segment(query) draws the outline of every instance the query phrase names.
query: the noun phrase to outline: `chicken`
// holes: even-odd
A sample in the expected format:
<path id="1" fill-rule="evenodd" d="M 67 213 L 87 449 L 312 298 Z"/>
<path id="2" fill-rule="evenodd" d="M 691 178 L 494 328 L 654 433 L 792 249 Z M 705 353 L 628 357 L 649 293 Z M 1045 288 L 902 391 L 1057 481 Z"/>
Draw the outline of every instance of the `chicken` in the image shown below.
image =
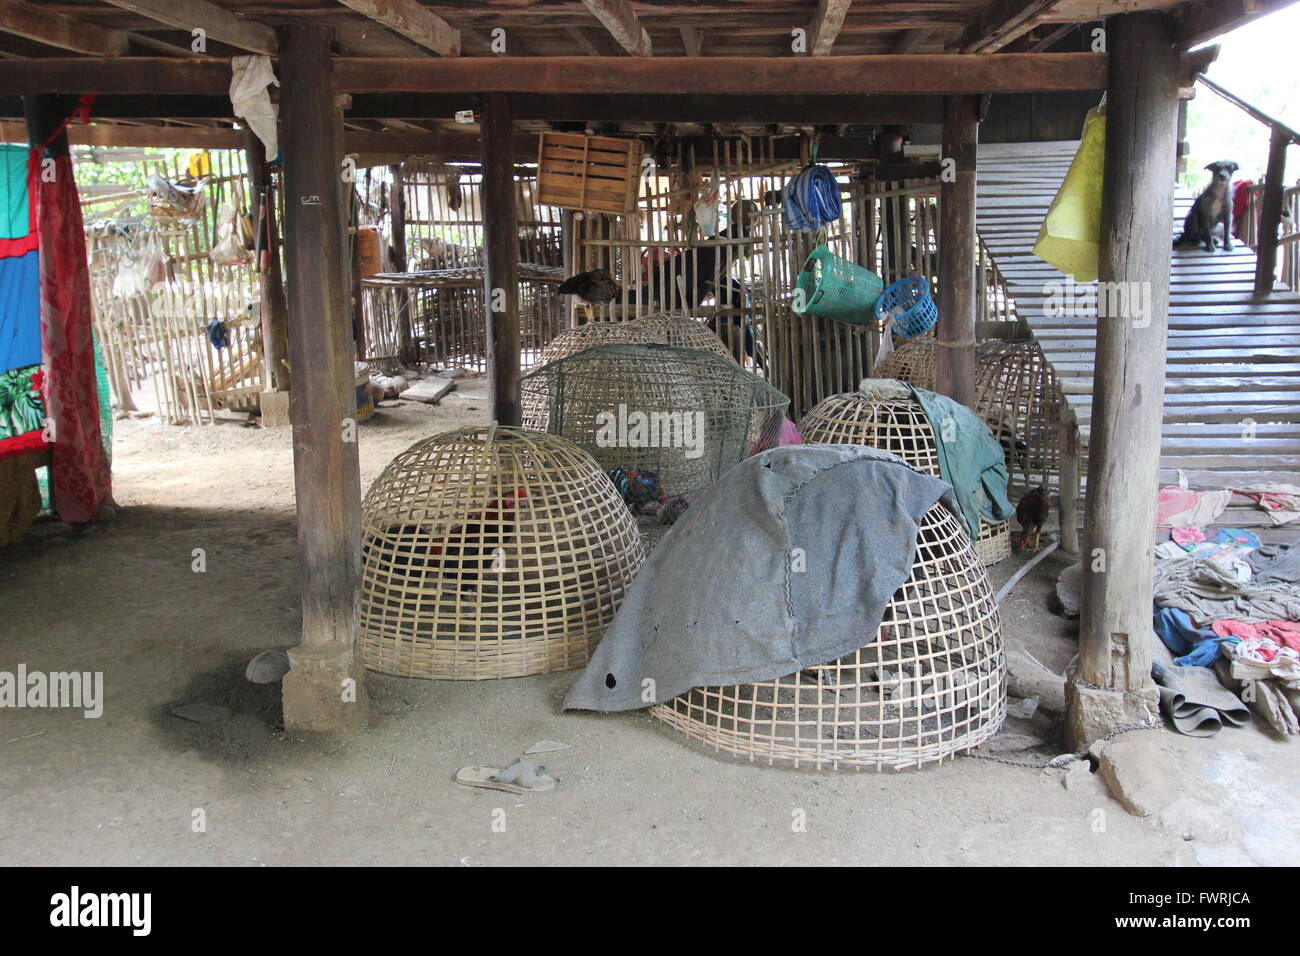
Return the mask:
<path id="1" fill-rule="evenodd" d="M 514 531 L 517 501 L 528 497 L 526 489 L 521 487 L 505 493 L 501 498 L 491 501 L 484 512 L 471 516 L 471 522 L 451 530 L 445 538 L 434 538 L 426 544 L 421 541 L 428 533 L 420 525 L 401 525 L 386 529 L 385 537 L 398 539 L 390 557 L 380 557 L 380 569 L 386 573 L 400 572 L 405 574 L 432 566 L 437 567 L 442 574 L 472 580 L 478 573 L 497 569 L 495 565 L 499 549 L 507 542 Z M 387 550 L 384 545 L 372 540 L 363 547 L 363 553 L 368 554 L 372 546 Z"/>
<path id="2" fill-rule="evenodd" d="M 557 295 L 576 295 L 584 304 L 588 320 L 592 319 L 592 305 L 606 305 L 623 292 L 618 282 L 604 269 L 595 269 L 569 277 L 559 287 Z"/>
<path id="3" fill-rule="evenodd" d="M 1038 552 L 1042 526 L 1050 516 L 1051 500 L 1044 487 L 1040 486 L 1026 493 L 1016 505 L 1016 517 L 1022 529 L 1018 545 L 1022 551 L 1027 549 L 1030 535 L 1034 536 L 1034 552 Z"/>

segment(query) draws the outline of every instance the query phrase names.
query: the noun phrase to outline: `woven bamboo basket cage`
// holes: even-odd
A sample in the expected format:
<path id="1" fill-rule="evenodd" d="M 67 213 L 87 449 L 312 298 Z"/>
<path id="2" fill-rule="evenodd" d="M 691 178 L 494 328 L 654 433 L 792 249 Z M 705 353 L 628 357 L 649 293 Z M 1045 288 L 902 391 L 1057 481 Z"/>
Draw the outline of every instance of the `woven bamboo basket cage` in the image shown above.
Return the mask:
<path id="1" fill-rule="evenodd" d="M 937 439 L 920 403 L 910 398 L 871 398 L 856 392 L 829 396 L 809 411 L 798 427 L 804 443 L 849 444 L 864 445 L 895 454 L 919 470 L 941 477 Z M 1011 554 L 1009 521 L 991 522 L 981 519 L 980 530 L 975 549 L 983 565 L 992 566 Z"/>
<path id="2" fill-rule="evenodd" d="M 543 350 L 538 365 L 543 365 L 582 351 L 596 345 L 626 343 L 647 344 L 663 341 L 646 328 L 635 322 L 591 322 L 562 332 L 548 343 Z"/>
<path id="3" fill-rule="evenodd" d="M 604 469 L 625 468 L 654 472 L 665 495 L 697 492 L 708 487 L 751 452 L 760 441 L 775 443 L 789 400 L 760 377 L 739 367 L 735 362 L 709 350 L 653 344 L 598 345 L 536 369 L 520 381 L 525 426 L 564 436 L 588 451 Z"/>
<path id="4" fill-rule="evenodd" d="M 707 349 L 734 360 L 732 353 L 715 332 L 702 322 L 680 312 L 662 312 L 647 315 L 634 320 L 633 325 L 643 327 L 653 336 L 652 341 L 677 347 Z"/>
<path id="5" fill-rule="evenodd" d="M 362 508 L 363 570 L 359 613 L 362 655 L 368 668 L 398 676 L 461 680 L 491 679 L 561 671 L 584 665 L 645 558 L 636 523 L 607 477 L 587 453 L 563 438 L 514 428 L 490 426 L 465 428 L 424 439 L 396 457 L 373 483 Z"/>
<path id="6" fill-rule="evenodd" d="M 1052 490 L 1059 488 L 1060 452 L 1060 420 L 1063 396 L 1055 371 L 1035 340 L 1000 341 L 990 340 L 977 345 L 976 392 L 973 409 L 986 420 L 1004 449 L 1008 467 L 1009 493 L 1014 498 L 1039 485 Z M 930 338 L 904 343 L 876 367 L 875 375 L 906 381 L 917 387 L 934 390 L 936 381 L 934 339 Z"/>
<path id="7" fill-rule="evenodd" d="M 715 750 L 772 764 L 780 762 L 819 769 L 903 769 L 941 760 L 981 744 L 996 733 L 1006 714 L 1006 668 L 997 610 L 985 573 L 974 556 L 964 524 L 939 503 L 922 518 L 911 575 L 889 601 L 878 633 L 865 636 L 862 648 L 837 660 L 774 680 L 740 685 L 695 688 L 650 709 L 654 716 Z"/>

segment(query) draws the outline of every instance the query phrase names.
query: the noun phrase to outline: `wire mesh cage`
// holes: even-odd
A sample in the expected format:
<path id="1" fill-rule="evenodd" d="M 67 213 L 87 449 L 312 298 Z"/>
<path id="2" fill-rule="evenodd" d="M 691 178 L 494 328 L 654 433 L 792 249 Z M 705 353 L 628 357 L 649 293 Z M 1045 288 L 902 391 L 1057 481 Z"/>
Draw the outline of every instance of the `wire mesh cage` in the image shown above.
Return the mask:
<path id="1" fill-rule="evenodd" d="M 938 503 L 922 517 L 911 575 L 889 601 L 878 633 L 865 636 L 862 648 L 837 660 L 774 680 L 740 685 L 695 688 L 650 709 L 654 716 L 717 751 L 771 764 L 779 762 L 820 769 L 902 769 L 938 761 L 981 744 L 995 734 L 1005 717 L 1006 668 L 997 610 L 985 574 L 974 556 L 964 524 Z"/>
<path id="2" fill-rule="evenodd" d="M 466 680 L 524 676 L 583 666 L 646 556 L 635 521 L 606 476 L 588 454 L 564 438 L 514 428 L 488 426 L 459 429 L 424 439 L 393 459 L 370 488 L 362 509 L 363 570 L 359 613 L 362 655 L 368 668 L 398 676 Z"/>
<path id="3" fill-rule="evenodd" d="M 644 344 L 662 342 L 652 331 L 636 322 L 611 322 L 591 322 L 562 332 L 548 343 L 543 350 L 538 364 L 543 365 L 582 351 L 596 345 L 624 343 Z"/>
<path id="4" fill-rule="evenodd" d="M 651 341 L 678 347 L 707 349 L 732 359 L 732 353 L 718 335 L 703 322 L 679 312 L 661 312 L 642 316 L 631 324 L 645 328 L 653 337 Z"/>
<path id="5" fill-rule="evenodd" d="M 1052 490 L 1059 488 L 1060 452 L 1060 424 L 1063 396 L 1055 371 L 1035 340 L 990 340 L 977 345 L 976 390 L 973 409 L 985 420 L 1004 449 L 1009 474 L 1009 492 L 1014 498 L 1039 485 Z M 919 388 L 934 390 L 936 382 L 934 339 L 924 338 L 902 344 L 876 367 L 876 375 L 904 380 Z"/>
<path id="6" fill-rule="evenodd" d="M 520 381 L 525 426 L 567 437 L 589 452 L 605 471 L 618 468 L 652 472 L 664 494 L 673 495 L 704 490 L 751 452 L 760 441 L 771 447 L 778 435 L 789 400 L 760 377 L 740 368 L 734 361 L 707 350 L 655 344 L 598 345 L 539 368 Z"/>
<path id="7" fill-rule="evenodd" d="M 811 444 L 852 444 L 868 446 L 895 454 L 919 470 L 941 477 L 937 437 L 920 403 L 913 398 L 869 396 L 854 392 L 830 396 L 811 409 L 799 424 L 799 430 L 804 442 Z M 992 566 L 1011 554 L 1009 521 L 990 522 L 981 518 L 980 532 L 974 548 L 985 566 Z"/>

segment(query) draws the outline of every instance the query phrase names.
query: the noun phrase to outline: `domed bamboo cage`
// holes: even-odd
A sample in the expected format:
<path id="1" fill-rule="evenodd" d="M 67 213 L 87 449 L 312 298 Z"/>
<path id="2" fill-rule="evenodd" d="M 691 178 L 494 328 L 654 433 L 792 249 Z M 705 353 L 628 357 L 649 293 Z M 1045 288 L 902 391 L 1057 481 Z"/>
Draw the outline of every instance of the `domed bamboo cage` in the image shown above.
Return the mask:
<path id="1" fill-rule="evenodd" d="M 919 402 L 911 398 L 868 397 L 860 393 L 854 392 L 829 396 L 809 411 L 798 426 L 804 443 L 849 444 L 864 445 L 895 454 L 919 470 L 941 477 L 937 437 Z M 990 522 L 981 518 L 979 535 L 974 547 L 984 566 L 992 566 L 1011 554 L 1009 521 Z"/>
<path id="2" fill-rule="evenodd" d="M 878 633 L 864 636 L 864 646 L 843 658 L 775 680 L 739 685 L 695 688 L 650 709 L 654 716 L 716 750 L 771 764 L 780 762 L 820 769 L 902 769 L 938 761 L 981 744 L 995 734 L 1005 717 L 1006 668 L 997 610 L 985 574 L 974 557 L 964 524 L 939 503 L 922 518 L 911 575 L 888 603 Z"/>
<path id="3" fill-rule="evenodd" d="M 538 365 L 544 365 L 584 350 L 595 345 L 619 343 L 635 343 L 644 344 L 664 341 L 654 335 L 650 329 L 635 322 L 591 322 L 562 332 L 547 344 L 541 354 Z"/>
<path id="4" fill-rule="evenodd" d="M 1059 421 L 1064 400 L 1055 371 L 1035 340 L 990 340 L 977 345 L 976 392 L 973 409 L 985 419 L 1004 449 L 1008 467 L 1009 493 L 1014 498 L 1039 485 L 1054 491 L 1059 487 L 1060 451 Z M 921 339 L 903 344 L 876 367 L 875 375 L 907 381 L 914 386 L 931 390 L 935 388 L 935 340 Z"/>
<path id="5" fill-rule="evenodd" d="M 704 323 L 680 312 L 662 312 L 645 315 L 635 320 L 630 324 L 646 329 L 653 337 L 652 341 L 677 347 L 709 349 L 734 361 L 734 356 L 717 334 Z"/>
<path id="6" fill-rule="evenodd" d="M 605 474 L 587 453 L 563 438 L 514 428 L 487 426 L 450 431 L 422 440 L 393 459 L 370 488 L 362 509 L 363 570 L 359 612 L 362 656 L 368 668 L 397 676 L 461 680 L 504 678 L 564 670 L 584 665 L 645 558 L 636 523 Z"/>
<path id="7" fill-rule="evenodd" d="M 775 443 L 789 400 L 764 380 L 713 351 L 656 344 L 598 345 L 536 369 L 520 381 L 525 426 L 564 436 L 588 451 L 604 469 L 623 468 L 653 471 L 668 496 L 705 489 L 748 455 L 760 440 Z"/>

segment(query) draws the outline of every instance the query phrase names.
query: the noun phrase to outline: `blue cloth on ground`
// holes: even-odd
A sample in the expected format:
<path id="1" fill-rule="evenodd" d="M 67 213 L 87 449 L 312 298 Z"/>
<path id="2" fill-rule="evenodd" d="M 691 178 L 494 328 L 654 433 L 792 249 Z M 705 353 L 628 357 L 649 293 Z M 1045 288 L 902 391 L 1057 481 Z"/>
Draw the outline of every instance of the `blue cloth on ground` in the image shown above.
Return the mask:
<path id="1" fill-rule="evenodd" d="M 1176 657 L 1174 663 L 1183 666 L 1212 666 L 1219 654 L 1219 645 L 1225 642 L 1236 643 L 1240 640 L 1235 637 L 1221 637 L 1208 628 L 1198 628 L 1192 624 L 1188 611 L 1171 607 L 1157 607 L 1154 614 L 1153 627 L 1157 635 Z"/>

